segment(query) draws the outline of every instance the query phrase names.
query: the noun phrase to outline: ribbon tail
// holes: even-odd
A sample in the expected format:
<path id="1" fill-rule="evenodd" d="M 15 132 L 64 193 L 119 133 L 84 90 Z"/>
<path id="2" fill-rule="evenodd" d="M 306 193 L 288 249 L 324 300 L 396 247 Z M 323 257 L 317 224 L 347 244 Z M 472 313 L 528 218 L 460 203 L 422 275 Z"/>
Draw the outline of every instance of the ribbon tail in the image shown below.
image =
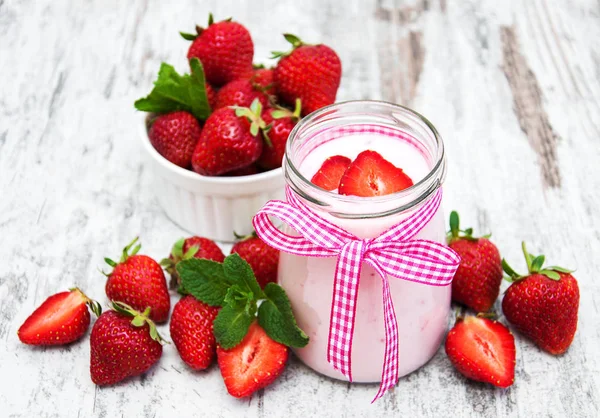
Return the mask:
<path id="1" fill-rule="evenodd" d="M 395 386 L 399 378 L 399 357 L 398 348 L 399 342 L 397 321 L 388 278 L 384 270 L 380 267 L 378 263 L 367 257 L 366 261 L 378 272 L 382 279 L 382 290 L 386 345 L 385 346 L 384 360 L 382 370 L 382 376 L 380 386 L 378 391 L 371 403 L 373 403 L 385 394 L 391 388 Z"/>
<path id="2" fill-rule="evenodd" d="M 337 261 L 334 281 L 327 352 L 327 361 L 337 370 L 352 382 L 352 374 L 351 357 L 353 333 L 361 266 L 365 250 L 365 244 L 361 241 L 350 241 L 342 248 Z"/>

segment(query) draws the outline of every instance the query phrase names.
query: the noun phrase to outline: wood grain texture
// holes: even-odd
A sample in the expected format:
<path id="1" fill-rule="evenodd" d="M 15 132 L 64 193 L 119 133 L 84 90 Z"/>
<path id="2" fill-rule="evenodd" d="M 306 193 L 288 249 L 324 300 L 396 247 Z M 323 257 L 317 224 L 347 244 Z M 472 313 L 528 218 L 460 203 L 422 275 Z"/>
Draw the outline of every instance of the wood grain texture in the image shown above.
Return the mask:
<path id="1" fill-rule="evenodd" d="M 169 3 L 149 0 L 32 1 L 0 0 L 0 283 L 0 416 L 91 417 L 244 416 L 248 417 L 319 416 L 600 417 L 600 286 L 595 278 L 600 270 L 600 169 L 600 9 L 597 1 L 541 0 L 500 2 L 491 0 L 348 1 L 320 0 L 235 2 L 231 0 Z M 454 371 L 442 350 L 423 368 L 401 380 L 395 390 L 372 406 L 376 385 L 350 385 L 317 375 L 294 359 L 277 383 L 246 401 L 227 396 L 217 367 L 194 374 L 181 362 L 172 346 L 166 347 L 158 365 L 142 377 L 110 388 L 96 388 L 89 379 L 89 343 L 87 339 L 65 348 L 37 349 L 20 345 L 15 330 L 48 295 L 76 284 L 104 302 L 104 278 L 97 270 L 105 256 L 114 256 L 134 235 L 142 236 L 143 252 L 159 259 L 167 253 L 173 241 L 185 234 L 158 208 L 150 175 L 143 164 L 137 137 L 139 119 L 131 103 L 149 91 L 161 61 L 167 61 L 184 71 L 187 44 L 176 33 L 205 22 L 209 10 L 218 18 L 233 16 L 249 28 L 256 45 L 256 61 L 268 63 L 269 51 L 286 48 L 281 32 L 296 33 L 309 42 L 324 42 L 339 52 L 344 68 L 338 100 L 373 98 L 409 105 L 429 118 L 444 137 L 450 167 L 445 186 L 445 208 L 460 210 L 463 221 L 483 232 L 490 231 L 503 256 L 522 270 L 519 242 L 526 239 L 532 252 L 543 250 L 550 262 L 574 267 L 582 290 L 578 333 L 570 350 L 561 357 L 548 356 L 517 334 L 517 372 L 515 385 L 505 391 L 466 381 Z"/>

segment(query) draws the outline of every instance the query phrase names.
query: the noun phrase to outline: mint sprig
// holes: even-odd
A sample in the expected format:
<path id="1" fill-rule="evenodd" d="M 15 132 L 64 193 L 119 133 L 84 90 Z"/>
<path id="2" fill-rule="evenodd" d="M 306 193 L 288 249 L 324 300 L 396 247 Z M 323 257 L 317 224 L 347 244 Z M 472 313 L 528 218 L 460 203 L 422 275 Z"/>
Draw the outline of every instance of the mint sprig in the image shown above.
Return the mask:
<path id="1" fill-rule="evenodd" d="M 180 277 L 182 286 L 186 292 L 192 295 L 198 299 L 211 306 L 223 306 L 226 295 L 229 288 L 232 283 L 228 281 L 224 273 L 223 264 L 211 260 L 192 258 L 193 259 L 183 260 L 176 265 L 176 269 Z"/>
<path id="2" fill-rule="evenodd" d="M 220 346 L 225 349 L 233 348 L 243 340 L 252 322 L 257 319 L 259 324 L 272 339 L 290 347 L 304 347 L 309 341 L 308 336 L 298 327 L 292 311 L 290 302 L 283 288 L 271 282 L 262 291 L 249 264 L 236 253 L 230 255 L 221 263 L 203 259 L 190 259 L 179 262 L 176 268 L 185 289 L 199 300 L 212 306 L 221 306 L 222 308 L 213 322 L 215 338 Z"/>
<path id="3" fill-rule="evenodd" d="M 308 337 L 297 325 L 291 309 L 291 304 L 283 288 L 273 283 L 268 283 L 265 287 L 264 292 L 266 296 L 266 300 L 261 304 L 258 310 L 258 322 L 264 330 L 270 329 L 271 333 L 267 332 L 272 339 L 283 344 L 295 347 L 303 347 L 308 341 Z"/>
<path id="4" fill-rule="evenodd" d="M 200 120 L 204 120 L 210 115 L 211 111 L 206 91 L 206 82 L 202 64 L 197 58 L 193 58 L 190 62 L 191 74 L 180 75 L 176 71 L 170 64 L 162 63 L 152 91 L 147 97 L 139 99 L 134 104 L 136 108 L 141 111 L 157 113 L 161 114 L 181 110 L 188 111 Z"/>

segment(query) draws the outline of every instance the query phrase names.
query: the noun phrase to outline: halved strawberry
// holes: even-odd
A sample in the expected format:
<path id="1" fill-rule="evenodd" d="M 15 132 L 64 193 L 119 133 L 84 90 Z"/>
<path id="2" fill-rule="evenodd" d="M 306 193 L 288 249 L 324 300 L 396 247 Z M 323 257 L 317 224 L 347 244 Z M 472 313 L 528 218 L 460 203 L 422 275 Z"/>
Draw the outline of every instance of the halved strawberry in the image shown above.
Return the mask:
<path id="1" fill-rule="evenodd" d="M 248 332 L 240 344 L 231 349 L 227 350 L 217 347 L 217 353 L 218 363 L 228 392 L 233 396 L 239 398 L 248 396 L 256 391 L 269 385 L 280 375 L 284 368 L 288 355 L 288 347 L 272 340 L 260 326 L 255 322 L 250 327 Z"/>
<path id="2" fill-rule="evenodd" d="M 470 379 L 490 383 L 499 387 L 505 388 L 514 384 L 514 376 L 516 352 L 514 338 L 506 326 L 496 321 L 480 317 L 468 316 L 464 318 L 459 318 L 449 333 L 445 345 L 446 353 L 457 370 Z"/>
<path id="3" fill-rule="evenodd" d="M 90 317 L 87 304 L 97 316 L 101 313 L 100 305 L 86 296 L 81 290 L 75 288 L 71 290 L 58 293 L 49 297 L 26 319 L 17 332 L 22 343 L 34 345 L 62 345 L 76 341 L 84 335 L 90 325 Z"/>
<path id="4" fill-rule="evenodd" d="M 336 155 L 326 159 L 320 168 L 310 181 L 317 186 L 329 191 L 332 191 L 338 188 L 340 181 L 346 170 L 352 162 L 347 156 Z"/>
<path id="5" fill-rule="evenodd" d="M 339 185 L 339 194 L 365 197 L 386 195 L 400 191 L 413 185 L 411 178 L 404 173 L 402 169 L 395 166 L 384 158 L 377 152 L 371 150 L 367 150 L 360 153 L 357 157 L 347 169 L 341 179 Z"/>

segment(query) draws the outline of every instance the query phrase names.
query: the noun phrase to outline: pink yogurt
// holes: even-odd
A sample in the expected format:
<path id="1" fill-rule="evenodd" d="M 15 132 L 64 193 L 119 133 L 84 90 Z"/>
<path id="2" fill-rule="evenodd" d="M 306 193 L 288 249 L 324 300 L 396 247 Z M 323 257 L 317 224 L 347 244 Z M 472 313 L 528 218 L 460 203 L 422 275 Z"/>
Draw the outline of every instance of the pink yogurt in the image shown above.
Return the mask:
<path id="1" fill-rule="evenodd" d="M 408 109 L 381 102 L 346 102 L 325 109 L 338 108 L 336 114 L 319 111 L 303 121 L 293 133 L 287 150 L 288 156 L 284 167 L 288 184 L 319 215 L 361 238 L 374 238 L 410 215 L 424 203 L 441 183 L 445 170 L 443 146 L 435 129 L 423 118 Z M 320 373 L 336 379 L 347 380 L 327 362 L 327 344 L 336 258 L 305 257 L 281 253 L 278 280 L 289 296 L 298 324 L 310 338 L 309 345 L 294 352 L 309 367 Z M 451 286 L 440 287 L 428 286 L 391 277 L 390 286 L 398 323 L 399 339 L 399 375 L 403 376 L 421 367 L 433 356 L 441 344 L 446 330 L 450 306 Z M 353 160 L 359 153 L 367 149 L 377 151 L 386 159 L 404 170 L 416 185 L 398 194 L 377 198 L 342 197 L 310 185 L 308 181 L 317 171 L 325 159 L 334 155 L 343 155 Z M 381 279 L 371 266 L 363 264 L 359 286 L 352 354 L 352 373 L 354 382 L 381 382 L 385 342 Z M 434 217 L 414 238 L 445 243 L 445 222 L 441 207 Z M 384 112 L 383 124 L 366 123 L 358 115 L 369 111 L 379 116 Z M 373 126 L 372 132 L 352 132 L 358 126 L 363 131 L 365 126 Z M 401 117 L 405 117 L 413 125 L 396 122 Z M 392 123 L 387 122 L 385 115 L 393 114 Z M 294 234 L 289 228 L 284 232 Z"/>

